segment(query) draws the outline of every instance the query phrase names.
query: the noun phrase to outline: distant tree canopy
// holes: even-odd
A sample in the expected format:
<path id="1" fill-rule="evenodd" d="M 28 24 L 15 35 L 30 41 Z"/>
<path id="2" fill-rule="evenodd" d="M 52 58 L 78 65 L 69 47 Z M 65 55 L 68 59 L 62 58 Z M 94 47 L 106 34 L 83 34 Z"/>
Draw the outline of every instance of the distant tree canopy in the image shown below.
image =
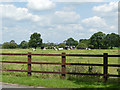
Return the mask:
<path id="1" fill-rule="evenodd" d="M 42 44 L 41 34 L 37 33 L 33 33 L 30 37 L 29 44 L 28 42 L 29 47 L 34 47 L 36 50 L 36 48 L 41 46 Z"/>
<path id="2" fill-rule="evenodd" d="M 59 48 L 65 48 L 66 44 L 65 46 L 65 43 L 61 43 L 57 46 L 59 46 Z"/>
<path id="3" fill-rule="evenodd" d="M 27 47 L 28 49 L 28 42 L 24 40 L 20 43 L 20 46 L 19 44 L 20 48 L 26 49 Z"/>
<path id="4" fill-rule="evenodd" d="M 61 48 L 65 48 L 65 46 L 76 46 L 77 49 L 84 48 L 88 48 L 86 47 L 93 49 L 108 49 L 108 48 L 112 49 L 114 47 L 119 47 L 120 45 L 120 35 L 114 33 L 108 34 L 106 35 L 105 33 L 101 32 L 96 32 L 98 33 L 94 33 L 89 39 L 80 39 L 78 44 L 78 41 L 73 39 L 74 38 L 69 38 L 63 42 L 61 43 L 57 43 L 59 44 L 55 43 L 48 42 L 46 43 L 42 43 L 41 34 L 37 33 L 33 33 L 30 37 L 30 38 L 29 42 L 23 40 L 20 44 L 20 45 L 17 45 L 14 40 L 12 40 L 9 42 L 5 42 L 2 44 L 2 48 L 11 49 L 17 48 L 19 46 L 19 48 L 23 48 L 24 49 L 29 47 L 33 47 L 35 48 L 43 46 L 49 48 L 47 49 L 52 49 L 53 46 Z"/>
<path id="5" fill-rule="evenodd" d="M 103 47 L 104 45 L 104 43 L 103 42 L 106 35 L 102 32 L 96 32 L 98 33 L 94 33 L 90 38 L 90 44 L 94 46 L 95 49 L 99 49 Z"/>
<path id="6" fill-rule="evenodd" d="M 77 46 L 78 45 L 78 41 L 77 41 L 72 38 L 69 38 L 65 41 L 64 41 L 66 45 L 71 46 Z"/>
<path id="7" fill-rule="evenodd" d="M 84 43 L 80 43 L 75 47 L 78 49 L 84 49 L 89 47 Z"/>
<path id="8" fill-rule="evenodd" d="M 2 44 L 2 48 L 7 49 L 9 49 L 9 44 L 10 46 L 9 42 L 5 42 Z"/>
<path id="9" fill-rule="evenodd" d="M 80 38 L 79 43 L 86 43 L 84 44 L 89 45 L 90 42 L 89 39 L 81 39 Z"/>
<path id="10" fill-rule="evenodd" d="M 88 46 L 89 48 L 90 40 L 88 39 L 81 39 L 80 38 L 79 43 L 81 43 L 85 45 L 87 49 Z M 79 45 L 79 44 L 78 43 L 78 45 Z M 80 45 L 81 45 L 82 44 L 80 44 Z"/>
<path id="11" fill-rule="evenodd" d="M 96 32 L 98 33 L 94 33 L 90 38 L 91 39 L 80 39 L 79 42 L 80 43 L 84 44 L 83 43 L 88 47 L 94 49 L 108 49 L 108 48 L 112 49 L 114 47 L 119 47 L 120 45 L 120 35 L 114 33 L 108 34 L 106 35 L 105 33 L 101 32 Z"/>
<path id="12" fill-rule="evenodd" d="M 55 45 L 57 44 L 48 42 L 47 43 L 43 45 L 46 47 L 48 48 L 46 49 L 52 49 L 53 46 L 57 46 Z"/>
<path id="13" fill-rule="evenodd" d="M 110 33 L 112 34 L 107 34 L 104 40 L 105 44 L 106 45 L 112 49 L 114 47 L 119 47 L 120 45 L 120 35 L 114 34 L 116 33 Z"/>
<path id="14" fill-rule="evenodd" d="M 9 41 L 11 42 L 6 42 L 2 44 L 2 48 L 8 49 L 12 49 L 17 48 L 17 42 L 16 44 L 14 40 Z"/>

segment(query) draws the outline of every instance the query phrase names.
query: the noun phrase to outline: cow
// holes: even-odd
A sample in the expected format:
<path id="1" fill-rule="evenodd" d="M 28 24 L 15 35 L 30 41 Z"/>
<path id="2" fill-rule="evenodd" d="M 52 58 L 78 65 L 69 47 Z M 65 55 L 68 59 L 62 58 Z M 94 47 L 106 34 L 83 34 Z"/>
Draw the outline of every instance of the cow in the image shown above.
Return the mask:
<path id="1" fill-rule="evenodd" d="M 86 48 L 86 50 L 92 50 L 90 48 Z"/>
<path id="2" fill-rule="evenodd" d="M 57 51 L 58 49 L 55 47 L 52 48 Z"/>
<path id="3" fill-rule="evenodd" d="M 63 48 L 58 48 L 58 50 L 63 50 Z"/>
<path id="4" fill-rule="evenodd" d="M 36 51 L 36 49 L 32 48 L 32 51 Z"/>
<path id="5" fill-rule="evenodd" d="M 44 46 L 41 46 L 42 51 L 44 48 Z"/>
<path id="6" fill-rule="evenodd" d="M 67 50 L 71 50 L 70 46 L 65 46 L 66 51 Z"/>

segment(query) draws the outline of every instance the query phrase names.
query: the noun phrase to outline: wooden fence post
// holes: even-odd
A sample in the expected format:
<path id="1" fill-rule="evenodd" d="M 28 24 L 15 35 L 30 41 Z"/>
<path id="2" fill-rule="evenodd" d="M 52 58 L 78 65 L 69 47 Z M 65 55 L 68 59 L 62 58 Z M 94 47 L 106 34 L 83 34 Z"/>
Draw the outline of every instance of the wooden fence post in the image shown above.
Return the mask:
<path id="1" fill-rule="evenodd" d="M 103 60 L 104 65 L 103 72 L 104 70 L 103 74 L 104 73 L 103 79 L 104 77 L 104 81 L 103 81 L 105 84 L 108 78 L 107 74 L 108 76 L 108 65 L 107 67 L 108 63 L 108 53 L 104 53 Z"/>
<path id="2" fill-rule="evenodd" d="M 120 67 L 118 67 L 118 75 L 120 75 Z M 118 63 L 120 66 L 120 56 L 118 59 Z M 120 84 L 120 77 L 118 77 L 118 81 Z M 119 53 L 120 53 L 120 52 L 119 51 Z"/>
<path id="3" fill-rule="evenodd" d="M 63 81 L 65 79 L 66 67 L 65 65 L 66 61 L 66 53 L 62 53 L 62 74 L 61 74 Z"/>
<path id="4" fill-rule="evenodd" d="M 30 76 L 31 76 L 31 52 L 28 52 L 28 71 L 27 75 Z"/>

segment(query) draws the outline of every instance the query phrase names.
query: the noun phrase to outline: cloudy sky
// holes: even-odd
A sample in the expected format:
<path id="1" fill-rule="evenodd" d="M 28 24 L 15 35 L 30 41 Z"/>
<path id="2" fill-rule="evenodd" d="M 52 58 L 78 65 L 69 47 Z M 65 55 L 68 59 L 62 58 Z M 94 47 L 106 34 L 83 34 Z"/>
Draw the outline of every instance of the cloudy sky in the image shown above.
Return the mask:
<path id="1" fill-rule="evenodd" d="M 43 42 L 52 42 L 57 43 L 62 42 L 67 39 L 71 37 L 72 37 L 76 40 L 82 39 L 84 38 L 88 38 L 93 34 L 99 31 L 101 31 L 107 34 L 110 33 L 115 32 L 113 33 L 118 33 L 118 4 L 117 0 L 107 0 L 107 2 L 103 2 L 106 0 L 91 0 L 94 2 L 90 2 L 90 0 L 84 0 L 84 2 L 82 2 L 82 0 L 72 0 L 28 0 L 22 0 L 22 2 L 13 2 L 9 0 L 8 1 L 10 2 L 5 2 L 4 0 L 0 0 L 0 18 L 1 16 L 0 23 L 0 29 L 1 27 L 0 35 L 2 39 L 0 42 L 1 43 L 5 42 L 9 42 L 10 40 L 14 40 L 19 44 L 22 40 L 26 40 L 27 42 L 30 38 L 30 35 L 35 32 L 36 32 L 40 33 L 43 40 Z"/>

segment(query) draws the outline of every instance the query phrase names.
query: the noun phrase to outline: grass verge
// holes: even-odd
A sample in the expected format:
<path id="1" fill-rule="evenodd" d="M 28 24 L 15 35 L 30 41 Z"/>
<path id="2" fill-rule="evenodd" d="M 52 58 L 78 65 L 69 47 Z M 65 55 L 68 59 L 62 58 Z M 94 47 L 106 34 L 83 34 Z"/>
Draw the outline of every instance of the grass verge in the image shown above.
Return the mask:
<path id="1" fill-rule="evenodd" d="M 31 86 L 40 87 L 38 86 L 53 88 L 120 88 L 120 85 L 116 83 L 117 84 L 109 84 L 107 83 L 105 84 L 101 82 L 91 82 L 93 83 L 89 82 L 84 82 L 73 80 L 72 81 L 68 80 L 56 79 L 43 79 L 35 77 L 21 77 L 13 76 L 15 77 L 11 76 L 3 75 L 2 77 L 2 81 L 0 82 L 12 83 L 16 83 L 18 84 Z"/>

